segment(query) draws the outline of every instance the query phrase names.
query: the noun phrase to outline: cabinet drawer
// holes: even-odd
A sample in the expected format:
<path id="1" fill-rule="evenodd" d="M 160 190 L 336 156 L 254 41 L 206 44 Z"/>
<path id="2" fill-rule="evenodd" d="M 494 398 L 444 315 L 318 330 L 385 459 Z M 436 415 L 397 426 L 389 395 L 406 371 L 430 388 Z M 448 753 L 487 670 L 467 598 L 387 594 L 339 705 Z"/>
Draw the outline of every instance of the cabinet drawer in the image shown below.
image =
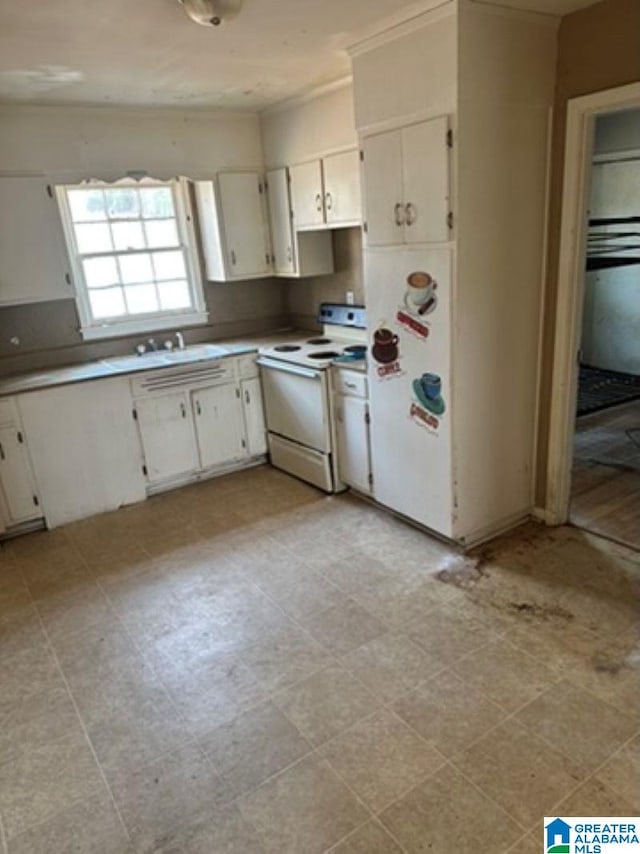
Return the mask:
<path id="1" fill-rule="evenodd" d="M 188 367 L 183 366 L 174 368 L 152 370 L 132 379 L 131 384 L 132 392 L 134 397 L 143 396 L 156 393 L 163 394 L 173 389 L 178 390 L 187 387 L 191 388 L 231 381 L 235 381 L 235 360 L 231 358 L 196 363 Z"/>
<path id="2" fill-rule="evenodd" d="M 17 423 L 16 413 L 13 398 L 0 399 L 0 425 L 9 425 Z"/>
<path id="3" fill-rule="evenodd" d="M 259 372 L 256 361 L 258 352 L 238 357 L 237 361 L 238 365 L 238 373 L 239 379 L 248 379 L 257 377 Z"/>
<path id="4" fill-rule="evenodd" d="M 367 378 L 365 375 L 358 372 L 341 369 L 335 371 L 334 378 L 334 388 L 336 393 L 363 398 L 367 398 L 368 394 Z"/>

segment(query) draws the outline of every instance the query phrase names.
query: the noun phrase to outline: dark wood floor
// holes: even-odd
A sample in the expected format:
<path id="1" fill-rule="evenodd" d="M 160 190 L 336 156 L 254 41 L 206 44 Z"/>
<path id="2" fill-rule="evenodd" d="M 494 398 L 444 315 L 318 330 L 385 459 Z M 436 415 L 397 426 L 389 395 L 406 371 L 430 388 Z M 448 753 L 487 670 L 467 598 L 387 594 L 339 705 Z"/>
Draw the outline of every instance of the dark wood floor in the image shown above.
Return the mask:
<path id="1" fill-rule="evenodd" d="M 573 524 L 640 549 L 640 401 L 635 401 L 577 419 L 574 443 L 574 459 L 570 519 Z"/>

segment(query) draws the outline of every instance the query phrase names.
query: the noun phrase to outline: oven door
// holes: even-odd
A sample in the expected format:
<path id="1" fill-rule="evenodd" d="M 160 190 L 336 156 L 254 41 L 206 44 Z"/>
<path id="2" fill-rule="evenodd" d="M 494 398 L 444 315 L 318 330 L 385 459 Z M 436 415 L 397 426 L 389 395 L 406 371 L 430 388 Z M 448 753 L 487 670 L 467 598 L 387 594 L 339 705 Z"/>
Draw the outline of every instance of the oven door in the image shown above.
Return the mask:
<path id="1" fill-rule="evenodd" d="M 265 411 L 268 431 L 289 440 L 322 453 L 329 453 L 331 449 L 327 380 L 326 371 L 312 369 L 260 356 L 257 362 L 261 369 Z"/>

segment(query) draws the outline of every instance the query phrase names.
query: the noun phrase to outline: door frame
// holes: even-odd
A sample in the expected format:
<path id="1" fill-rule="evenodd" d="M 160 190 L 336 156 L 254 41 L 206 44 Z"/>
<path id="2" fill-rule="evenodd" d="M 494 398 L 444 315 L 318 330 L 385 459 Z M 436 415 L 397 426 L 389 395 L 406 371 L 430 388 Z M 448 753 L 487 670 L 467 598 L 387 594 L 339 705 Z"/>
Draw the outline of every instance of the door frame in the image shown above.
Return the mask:
<path id="1" fill-rule="evenodd" d="M 584 263 L 586 248 L 588 202 L 596 116 L 625 109 L 640 108 L 640 83 L 634 83 L 568 100 L 567 114 L 556 309 L 549 437 L 545 518 L 548 524 L 562 524 L 567 521 L 569 512 L 578 372 L 577 354 L 579 349 L 584 297 Z"/>

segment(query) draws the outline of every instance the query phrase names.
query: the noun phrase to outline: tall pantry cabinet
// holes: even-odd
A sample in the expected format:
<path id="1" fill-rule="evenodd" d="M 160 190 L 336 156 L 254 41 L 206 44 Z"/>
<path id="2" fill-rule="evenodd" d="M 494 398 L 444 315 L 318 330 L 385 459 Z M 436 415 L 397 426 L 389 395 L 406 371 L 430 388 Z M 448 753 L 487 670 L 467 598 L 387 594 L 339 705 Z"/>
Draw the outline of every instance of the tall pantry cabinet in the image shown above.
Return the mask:
<path id="1" fill-rule="evenodd" d="M 556 20 L 463 0 L 451 0 L 406 23 L 351 47 L 355 110 L 362 162 L 365 256 L 365 285 L 371 353 L 369 373 L 375 495 L 380 502 L 463 544 L 477 543 L 525 518 L 533 509 L 534 449 L 550 125 L 554 83 Z M 418 425 L 430 434 L 424 455 L 416 452 L 417 442 L 394 440 L 408 425 L 417 395 L 440 408 L 436 429 L 429 423 Z M 410 264 L 431 265 L 438 291 L 421 278 L 406 282 Z M 406 496 L 428 494 L 419 513 Z M 430 372 L 435 359 L 440 366 L 436 389 Z M 398 409 L 392 419 L 388 408 L 397 401 Z"/>

